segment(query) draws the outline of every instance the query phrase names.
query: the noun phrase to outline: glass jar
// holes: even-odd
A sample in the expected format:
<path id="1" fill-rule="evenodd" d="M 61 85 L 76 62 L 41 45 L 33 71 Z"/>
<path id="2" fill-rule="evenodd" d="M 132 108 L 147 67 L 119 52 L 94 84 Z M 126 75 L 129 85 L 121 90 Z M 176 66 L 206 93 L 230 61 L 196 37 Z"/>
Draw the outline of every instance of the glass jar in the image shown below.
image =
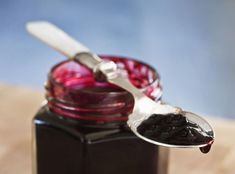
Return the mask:
<path id="1" fill-rule="evenodd" d="M 131 112 L 134 104 L 132 95 L 126 91 L 118 87 L 106 82 L 97 82 L 94 77 L 92 71 L 77 62 L 70 60 L 66 60 L 53 67 L 49 74 L 46 89 L 46 97 L 47 101 L 40 109 L 33 120 L 35 141 L 35 173 L 40 174 L 165 174 L 167 167 L 167 150 L 148 143 L 138 138 L 131 132 L 126 123 L 128 116 Z M 159 77 L 155 70 L 147 64 L 131 59 L 123 58 L 112 56 L 100 56 L 104 59 L 108 59 L 114 61 L 118 66 L 118 70 L 122 75 L 127 77 L 137 87 L 152 99 L 159 100 L 162 93 Z"/>

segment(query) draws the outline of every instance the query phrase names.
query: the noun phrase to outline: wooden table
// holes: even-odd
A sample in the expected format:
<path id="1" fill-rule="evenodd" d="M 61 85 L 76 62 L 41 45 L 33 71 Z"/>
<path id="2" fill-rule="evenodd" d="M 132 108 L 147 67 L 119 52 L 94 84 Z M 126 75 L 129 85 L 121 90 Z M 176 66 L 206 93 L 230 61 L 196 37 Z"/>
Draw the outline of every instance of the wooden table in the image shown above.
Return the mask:
<path id="1" fill-rule="evenodd" d="M 0 87 L 0 157 L 0 174 L 31 174 L 31 121 L 33 116 L 39 107 L 43 99 L 43 92 L 24 88 L 11 86 L 2 84 Z M 199 149 L 171 149 L 170 156 L 169 174 L 235 174 L 235 121 L 227 120 L 210 119 L 210 122 L 214 128 L 216 133 L 216 141 L 209 154 L 204 154 L 200 153 Z"/>

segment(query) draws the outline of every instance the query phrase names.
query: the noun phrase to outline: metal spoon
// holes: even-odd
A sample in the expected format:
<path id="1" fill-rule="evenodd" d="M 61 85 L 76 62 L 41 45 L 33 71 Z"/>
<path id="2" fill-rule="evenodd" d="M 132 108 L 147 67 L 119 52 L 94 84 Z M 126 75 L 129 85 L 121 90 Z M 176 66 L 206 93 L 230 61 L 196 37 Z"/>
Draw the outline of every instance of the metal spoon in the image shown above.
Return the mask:
<path id="1" fill-rule="evenodd" d="M 129 80 L 119 75 L 116 71 L 117 67 L 115 63 L 111 61 L 105 61 L 100 58 L 96 55 L 91 53 L 89 49 L 71 37 L 63 31 L 54 25 L 48 22 L 40 21 L 42 22 L 31 22 L 26 25 L 28 32 L 39 39 L 63 54 L 69 58 L 78 61 L 94 71 L 94 74 L 98 75 L 102 74 L 103 78 L 107 81 L 118 86 L 119 86 L 128 91 L 133 95 L 134 99 L 134 106 L 132 114 L 129 115 L 128 124 L 131 130 L 140 138 L 148 142 L 158 145 L 170 147 L 203 147 L 209 144 L 208 142 L 192 145 L 178 145 L 170 144 L 159 142 L 155 140 L 150 139 L 143 136 L 137 132 L 137 127 L 145 120 L 150 117 L 153 113 L 158 114 L 167 114 L 171 113 L 178 114 L 182 114 L 189 120 L 199 125 L 206 135 L 214 138 L 214 133 L 212 128 L 206 120 L 197 115 L 190 112 L 183 111 L 182 109 L 165 104 L 157 103 L 147 97 L 129 82 Z"/>

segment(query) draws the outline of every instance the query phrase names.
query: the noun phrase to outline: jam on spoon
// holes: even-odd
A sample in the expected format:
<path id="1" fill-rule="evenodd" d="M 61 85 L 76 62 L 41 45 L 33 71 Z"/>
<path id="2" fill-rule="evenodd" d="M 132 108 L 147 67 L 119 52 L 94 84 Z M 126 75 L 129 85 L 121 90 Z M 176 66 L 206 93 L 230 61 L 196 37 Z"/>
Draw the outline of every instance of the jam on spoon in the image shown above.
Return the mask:
<path id="1" fill-rule="evenodd" d="M 194 123 L 190 120 L 187 119 L 184 115 L 180 114 L 176 114 L 170 113 L 171 114 L 163 115 L 157 114 L 153 114 L 147 119 L 142 122 L 137 128 L 137 132 L 143 136 L 156 141 L 169 144 L 178 145 L 195 145 L 206 144 L 205 146 L 201 147 L 200 148 L 201 152 L 204 153 L 208 153 L 213 142 L 213 137 L 212 137 L 205 132 L 198 124 Z"/>

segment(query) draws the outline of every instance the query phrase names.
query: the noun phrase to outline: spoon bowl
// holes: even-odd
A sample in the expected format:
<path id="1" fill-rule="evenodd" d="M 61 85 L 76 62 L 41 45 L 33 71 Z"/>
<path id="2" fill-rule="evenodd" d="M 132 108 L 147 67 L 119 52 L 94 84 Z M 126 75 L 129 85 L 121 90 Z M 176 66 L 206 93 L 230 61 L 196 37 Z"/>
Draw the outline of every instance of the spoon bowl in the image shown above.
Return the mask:
<path id="1" fill-rule="evenodd" d="M 147 97 L 142 99 L 142 101 L 138 102 L 137 100 L 136 105 L 136 109 L 134 109 L 132 113 L 129 117 L 128 124 L 131 129 L 135 134 L 135 135 L 144 140 L 150 143 L 167 147 L 188 148 L 190 148 L 203 147 L 208 145 L 208 142 L 203 143 L 199 144 L 187 145 L 181 144 L 183 145 L 165 143 L 153 140 L 142 135 L 137 131 L 137 128 L 154 113 L 156 114 L 160 114 L 164 115 L 172 113 L 180 114 L 182 112 L 185 117 L 190 121 L 198 125 L 200 125 L 201 129 L 205 131 L 204 132 L 205 136 L 208 136 L 213 138 L 214 140 L 214 133 L 212 128 L 208 122 L 200 116 L 190 112 L 182 111 L 181 109 L 173 107 L 169 105 L 157 103 L 156 103 Z M 150 109 L 150 112 L 143 112 L 138 108 L 146 108 Z M 145 116 L 143 115 L 146 114 Z"/>

